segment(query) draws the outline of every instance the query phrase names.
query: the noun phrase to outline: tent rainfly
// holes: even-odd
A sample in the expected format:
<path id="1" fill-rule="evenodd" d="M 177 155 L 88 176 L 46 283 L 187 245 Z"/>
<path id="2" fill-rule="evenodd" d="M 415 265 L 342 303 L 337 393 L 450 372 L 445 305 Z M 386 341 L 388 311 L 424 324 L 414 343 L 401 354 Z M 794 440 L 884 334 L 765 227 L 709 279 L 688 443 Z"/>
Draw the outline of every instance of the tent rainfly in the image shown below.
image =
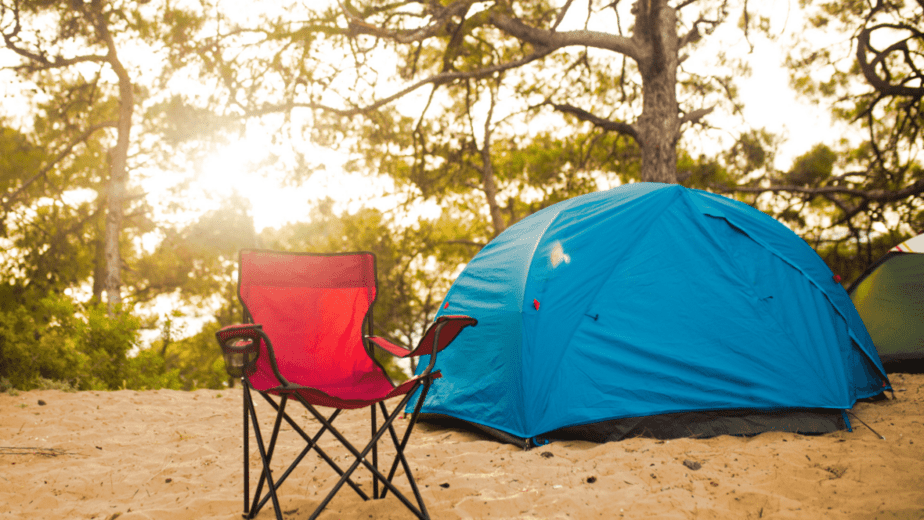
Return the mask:
<path id="1" fill-rule="evenodd" d="M 448 292 L 438 314 L 467 314 L 480 323 L 438 356 L 436 366 L 442 372 L 422 407 L 428 421 L 463 422 L 510 442 L 530 447 L 561 439 L 615 440 L 645 434 L 662 438 L 756 433 L 772 430 L 818 433 L 851 428 L 845 412 L 859 399 L 876 396 L 891 387 L 872 342 L 848 295 L 819 256 L 798 236 L 768 215 L 728 198 L 676 185 L 639 183 L 573 198 L 542 210 L 510 227 L 473 257 Z"/>

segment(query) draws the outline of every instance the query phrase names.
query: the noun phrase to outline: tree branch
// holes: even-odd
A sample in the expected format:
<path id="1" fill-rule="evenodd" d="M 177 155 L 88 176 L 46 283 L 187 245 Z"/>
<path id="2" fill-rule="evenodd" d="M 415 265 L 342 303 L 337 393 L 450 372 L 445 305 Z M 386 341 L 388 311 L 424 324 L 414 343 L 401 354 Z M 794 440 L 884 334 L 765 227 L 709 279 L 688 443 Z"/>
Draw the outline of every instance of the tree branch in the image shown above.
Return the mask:
<path id="1" fill-rule="evenodd" d="M 789 185 L 785 186 L 759 187 L 735 186 L 731 187 L 718 185 L 711 186 L 715 189 L 727 192 L 754 193 L 777 193 L 784 192 L 823 196 L 834 194 L 842 194 L 857 197 L 869 202 L 886 203 L 895 202 L 913 196 L 924 194 L 924 178 L 899 190 L 888 190 L 880 189 L 866 190 L 841 186 L 830 186 L 812 187 Z"/>
<path id="2" fill-rule="evenodd" d="M 287 111 L 296 108 L 306 108 L 324 111 L 347 117 L 366 113 L 382 107 L 424 86 L 432 84 L 437 86 L 464 79 L 478 79 L 511 69 L 519 67 L 546 56 L 550 52 L 544 51 L 537 51 L 517 60 L 471 71 L 445 71 L 420 80 L 393 94 L 365 106 L 346 109 L 338 108 L 314 102 L 291 102 L 279 104 L 265 104 L 257 109 L 245 111 L 245 115 L 249 117 L 264 115 L 270 113 Z"/>
<path id="3" fill-rule="evenodd" d="M 418 29 L 397 31 L 386 29 L 367 22 L 357 14 L 353 12 L 338 0 L 339 5 L 347 20 L 351 34 L 364 34 L 387 39 L 402 43 L 418 42 L 440 34 L 449 20 L 455 16 L 464 14 L 474 2 L 470 0 L 460 0 L 449 5 L 432 15 L 430 23 L 426 26 Z"/>
<path id="4" fill-rule="evenodd" d="M 101 63 L 106 62 L 107 58 L 105 55 L 88 55 L 78 56 L 71 58 L 64 58 L 60 56 L 56 56 L 50 60 L 45 53 L 40 51 L 36 52 L 20 46 L 17 42 L 17 37 L 22 28 L 19 13 L 18 2 L 12 10 L 15 23 L 10 33 L 4 32 L 3 37 L 5 46 L 16 54 L 26 59 L 28 63 L 14 67 L 14 69 L 25 69 L 33 71 L 37 71 L 68 67 L 75 64 L 90 62 Z"/>
<path id="5" fill-rule="evenodd" d="M 560 32 L 532 27 L 515 18 L 496 12 L 492 12 L 490 19 L 493 25 L 514 38 L 530 44 L 549 53 L 555 50 L 571 46 L 581 46 L 608 50 L 629 56 L 637 62 L 642 58 L 641 48 L 634 41 L 627 37 L 602 32 L 587 30 L 580 30 Z"/>
<path id="6" fill-rule="evenodd" d="M 682 49 L 688 45 L 699 41 L 702 39 L 702 35 L 699 31 L 698 22 L 693 24 L 693 27 L 684 36 L 680 38 L 678 45 L 678 49 Z"/>
<path id="7" fill-rule="evenodd" d="M 711 113 L 715 108 L 715 106 L 711 106 L 711 107 L 699 109 L 693 111 L 685 114 L 680 118 L 680 125 L 687 123 L 695 123 L 699 122 L 702 118 Z"/>
<path id="8" fill-rule="evenodd" d="M 592 123 L 594 125 L 607 131 L 614 131 L 631 137 L 637 141 L 639 138 L 637 130 L 634 125 L 628 123 L 603 119 L 583 109 L 567 104 L 555 104 L 548 100 L 545 104 L 552 106 L 557 111 L 573 115 L 580 120 Z"/>
<path id="9" fill-rule="evenodd" d="M 551 28 L 552 31 L 556 31 L 558 27 L 563 20 L 573 1 L 574 0 L 566 0 L 565 5 L 560 9 L 558 14 Z"/>
<path id="10" fill-rule="evenodd" d="M 30 186 L 38 180 L 46 176 L 51 169 L 71 153 L 76 146 L 88 140 L 93 133 L 104 128 L 117 128 L 117 122 L 113 121 L 108 121 L 93 125 L 66 145 L 64 149 L 60 152 L 38 172 L 26 181 L 12 193 L 3 198 L 3 208 L 4 214 L 8 212 L 12 206 L 13 202 Z"/>
<path id="11" fill-rule="evenodd" d="M 911 87 L 900 84 L 896 85 L 889 81 L 891 75 L 883 63 L 890 53 L 899 50 L 907 50 L 907 44 L 905 40 L 897 42 L 882 51 L 877 51 L 870 46 L 870 36 L 873 31 L 880 28 L 904 28 L 885 24 L 877 26 L 863 28 L 858 35 L 857 58 L 863 75 L 873 88 L 882 94 L 888 96 L 919 96 L 924 95 L 924 87 Z M 882 79 L 876 70 L 877 65 L 882 65 L 887 77 Z M 874 57 L 872 63 L 868 59 L 867 52 L 873 53 Z"/>

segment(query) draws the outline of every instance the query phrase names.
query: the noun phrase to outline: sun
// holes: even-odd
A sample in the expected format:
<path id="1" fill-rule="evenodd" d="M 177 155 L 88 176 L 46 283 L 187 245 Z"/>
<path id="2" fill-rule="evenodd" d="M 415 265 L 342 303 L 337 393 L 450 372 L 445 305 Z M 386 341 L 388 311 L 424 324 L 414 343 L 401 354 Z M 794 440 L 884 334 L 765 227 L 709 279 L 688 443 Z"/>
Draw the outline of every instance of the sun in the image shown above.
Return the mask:
<path id="1" fill-rule="evenodd" d="M 308 219 L 308 204 L 312 196 L 304 186 L 293 186 L 286 184 L 285 173 L 268 161 L 269 148 L 257 139 L 242 139 L 217 149 L 199 164 L 195 181 L 191 185 L 191 192 L 199 194 L 216 205 L 223 199 L 235 194 L 249 200 L 255 227 L 258 232 L 268 227 L 278 227 L 291 222 Z"/>
<path id="2" fill-rule="evenodd" d="M 269 161 L 271 145 L 258 138 L 249 138 L 236 141 L 216 150 L 201 162 L 191 191 L 217 207 L 221 200 L 236 193 L 249 201 L 256 231 L 279 227 L 289 223 L 309 221 L 314 202 L 330 197 L 337 205 L 335 211 L 351 212 L 360 206 L 374 206 L 383 209 L 396 204 L 384 194 L 394 189 L 390 180 L 368 175 L 345 172 L 343 167 L 347 160 L 346 154 L 309 145 L 310 154 L 317 166 L 303 182 L 296 184 L 291 181 L 295 160 L 278 153 Z"/>

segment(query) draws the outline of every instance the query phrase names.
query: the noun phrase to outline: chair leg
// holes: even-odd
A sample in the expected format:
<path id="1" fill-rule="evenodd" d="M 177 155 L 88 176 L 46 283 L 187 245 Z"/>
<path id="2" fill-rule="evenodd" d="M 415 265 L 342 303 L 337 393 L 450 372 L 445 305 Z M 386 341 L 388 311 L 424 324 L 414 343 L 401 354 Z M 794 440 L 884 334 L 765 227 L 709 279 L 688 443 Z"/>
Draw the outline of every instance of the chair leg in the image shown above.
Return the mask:
<path id="1" fill-rule="evenodd" d="M 377 431 L 376 424 L 376 408 L 374 404 L 370 406 L 370 415 L 371 431 L 370 438 L 374 437 Z M 373 473 L 373 499 L 379 499 L 379 484 L 378 479 Z M 373 447 L 372 454 L 373 466 L 378 468 L 378 454 L 377 445 Z M 387 418 L 387 412 L 382 416 Z"/>
<path id="2" fill-rule="evenodd" d="M 392 480 L 397 469 L 397 466 L 400 461 L 404 469 L 410 485 L 419 504 L 422 512 L 425 517 L 430 518 L 409 464 L 406 459 L 404 452 L 417 421 L 423 403 L 429 390 L 431 382 L 430 380 L 424 381 L 420 396 L 416 403 L 415 408 L 409 420 L 402 439 L 400 443 L 398 442 L 397 435 L 393 428 L 389 425 L 389 432 L 396 449 L 396 455 L 388 474 L 388 481 Z M 387 414 L 387 410 L 384 404 L 380 402 L 383 414 Z M 382 499 L 387 494 L 387 490 L 383 490 Z M 412 391 L 407 395 L 412 395 Z M 397 409 L 396 413 L 401 409 Z"/>
<path id="3" fill-rule="evenodd" d="M 243 475 L 244 479 L 243 483 L 244 507 L 243 517 L 248 518 L 250 513 L 249 492 L 249 422 L 250 418 L 248 412 L 252 404 L 250 400 L 251 396 L 246 389 L 247 382 L 242 377 L 241 382 L 244 389 L 243 394 Z"/>
<path id="4" fill-rule="evenodd" d="M 249 409 L 250 417 L 253 424 L 253 428 L 258 447 L 263 465 L 263 473 L 268 485 L 276 515 L 277 520 L 282 520 L 282 513 L 276 493 L 276 487 L 271 475 L 270 464 L 264 445 L 257 418 L 255 409 L 250 394 L 250 386 L 245 380 L 244 387 L 244 391 L 247 396 L 245 399 L 250 403 Z M 248 518 L 253 518 L 257 512 L 252 511 L 247 514 Z M 245 458 L 245 464 L 250 463 Z"/>
<path id="5" fill-rule="evenodd" d="M 327 420 L 321 419 L 322 427 L 312 438 L 293 420 L 287 414 L 282 417 L 296 433 L 297 433 L 306 441 L 308 445 L 296 460 L 299 461 L 313 448 L 317 453 L 338 475 L 342 476 L 344 472 L 317 444 L 319 438 L 331 427 L 332 421 L 343 411 L 337 408 Z M 350 485 L 363 500 L 369 500 L 369 496 L 364 493 L 352 480 L 348 480 L 346 484 Z M 297 464 L 294 462 L 277 483 L 277 486 L 282 483 L 284 477 L 288 476 Z M 321 414 L 310 405 L 300 400 L 304 406 L 311 408 L 309 411 L 317 417 Z M 261 394 L 278 412 L 278 405 L 271 399 L 265 395 Z"/>
<path id="6" fill-rule="evenodd" d="M 351 453 L 355 457 L 355 461 L 351 465 L 315 511 L 308 519 L 313 520 L 323 511 L 352 473 L 362 464 L 373 473 L 374 478 L 378 478 L 387 489 L 391 490 L 400 501 L 416 516 L 422 520 L 429 520 L 429 515 L 416 507 L 380 471 L 365 459 L 366 455 L 372 450 L 374 446 L 392 425 L 394 421 L 410 399 L 414 391 L 410 391 L 404 398 L 401 403 L 388 417 L 364 449 L 360 452 L 334 427 L 326 423 L 325 419 L 298 394 L 295 396 L 314 414 L 316 419 L 325 424 L 331 432 Z M 422 504 L 422 498 L 417 492 L 417 497 Z"/>
<path id="7" fill-rule="evenodd" d="M 288 398 L 288 396 L 283 396 L 278 408 L 269 444 L 267 448 L 267 465 L 271 464 L 277 441 L 283 415 Z M 253 516 L 259 513 L 266 501 L 267 497 L 262 501 L 257 503 L 262 493 L 263 486 L 266 481 L 266 473 L 260 475 L 261 476 L 254 494 L 254 503 L 257 504 L 252 513 Z M 280 478 L 275 484 L 277 490 L 284 478 Z"/>

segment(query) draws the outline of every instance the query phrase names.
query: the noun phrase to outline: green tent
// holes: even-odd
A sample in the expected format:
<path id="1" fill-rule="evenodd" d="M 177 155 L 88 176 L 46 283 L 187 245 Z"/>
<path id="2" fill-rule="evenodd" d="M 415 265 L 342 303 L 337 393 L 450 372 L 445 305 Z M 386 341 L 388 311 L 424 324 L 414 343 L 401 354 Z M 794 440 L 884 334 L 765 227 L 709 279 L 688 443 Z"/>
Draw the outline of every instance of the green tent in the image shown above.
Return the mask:
<path id="1" fill-rule="evenodd" d="M 912 360 L 924 360 L 924 233 L 897 245 L 874 264 L 850 287 L 848 291 L 884 363 Z"/>

